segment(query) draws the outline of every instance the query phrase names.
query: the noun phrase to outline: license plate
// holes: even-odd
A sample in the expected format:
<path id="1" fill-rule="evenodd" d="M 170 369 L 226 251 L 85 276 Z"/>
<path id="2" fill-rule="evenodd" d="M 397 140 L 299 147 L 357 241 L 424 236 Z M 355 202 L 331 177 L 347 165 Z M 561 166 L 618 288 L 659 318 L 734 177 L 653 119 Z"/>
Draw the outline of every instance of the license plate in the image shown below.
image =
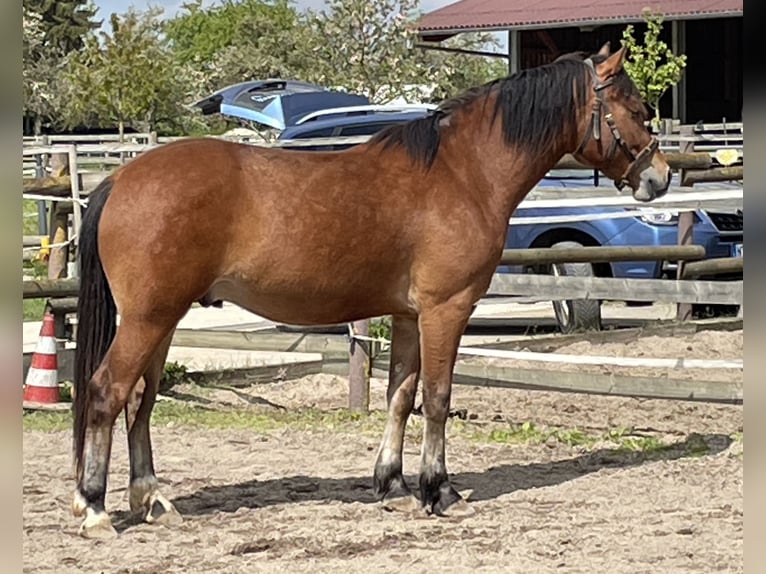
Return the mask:
<path id="1" fill-rule="evenodd" d="M 743 244 L 735 244 L 733 248 L 733 256 L 736 257 L 742 257 L 743 255 Z"/>

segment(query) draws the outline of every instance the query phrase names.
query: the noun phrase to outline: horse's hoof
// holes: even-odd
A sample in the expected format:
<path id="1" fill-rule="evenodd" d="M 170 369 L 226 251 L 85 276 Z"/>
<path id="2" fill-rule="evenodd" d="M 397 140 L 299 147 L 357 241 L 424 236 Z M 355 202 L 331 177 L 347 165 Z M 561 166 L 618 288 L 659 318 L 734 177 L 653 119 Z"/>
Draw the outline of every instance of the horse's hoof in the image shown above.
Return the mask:
<path id="1" fill-rule="evenodd" d="M 110 518 L 106 512 L 96 512 L 90 511 L 81 525 L 79 529 L 79 535 L 87 539 L 104 540 L 109 540 L 117 538 L 118 534 L 112 525 Z"/>
<path id="2" fill-rule="evenodd" d="M 410 494 L 410 495 L 386 499 L 380 502 L 381 507 L 385 510 L 393 512 L 412 513 L 419 511 L 421 507 L 420 501 L 415 496 Z"/>
<path id="3" fill-rule="evenodd" d="M 445 509 L 441 510 L 441 515 L 447 517 L 453 518 L 470 516 L 476 513 L 475 508 L 462 498 Z"/>
<path id="4" fill-rule="evenodd" d="M 163 496 L 157 492 L 150 497 L 151 504 L 145 518 L 146 523 L 160 525 L 168 527 L 174 527 L 180 525 L 183 521 L 182 517 L 171 503 Z"/>

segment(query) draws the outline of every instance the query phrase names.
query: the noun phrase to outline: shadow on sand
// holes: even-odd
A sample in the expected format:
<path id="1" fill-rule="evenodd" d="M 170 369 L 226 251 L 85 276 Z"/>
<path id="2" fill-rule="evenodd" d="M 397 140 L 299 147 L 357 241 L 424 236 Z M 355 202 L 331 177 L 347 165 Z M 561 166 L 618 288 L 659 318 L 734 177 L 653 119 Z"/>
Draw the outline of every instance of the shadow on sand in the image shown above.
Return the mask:
<path id="1" fill-rule="evenodd" d="M 616 449 L 600 449 L 567 459 L 548 463 L 502 464 L 480 472 L 467 472 L 451 474 L 451 481 L 457 490 L 473 489 L 473 493 L 469 499 L 473 502 L 489 500 L 517 491 L 557 485 L 606 468 L 630 468 L 652 461 L 669 461 L 721 452 L 731 444 L 732 438 L 721 434 L 692 435 L 665 448 L 647 453 Z M 260 481 L 254 480 L 234 484 L 203 487 L 193 494 L 175 498 L 173 502 L 182 516 L 198 516 L 222 512 L 234 512 L 241 508 L 258 508 L 293 502 L 328 501 L 374 503 L 371 486 L 371 476 L 359 476 L 340 478 L 320 478 L 302 475 Z M 126 511 L 113 514 L 114 527 L 121 531 L 141 522 L 140 517 Z M 417 476 L 409 475 L 406 480 L 416 493 Z M 707 446 L 707 450 L 700 452 L 701 439 Z"/>

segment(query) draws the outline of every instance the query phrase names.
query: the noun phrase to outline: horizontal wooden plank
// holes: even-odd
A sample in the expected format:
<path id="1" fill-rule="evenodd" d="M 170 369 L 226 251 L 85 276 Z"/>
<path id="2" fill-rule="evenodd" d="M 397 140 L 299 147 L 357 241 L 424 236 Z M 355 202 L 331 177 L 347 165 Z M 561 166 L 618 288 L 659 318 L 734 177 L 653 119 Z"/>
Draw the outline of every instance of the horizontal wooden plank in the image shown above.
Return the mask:
<path id="1" fill-rule="evenodd" d="M 36 298 L 61 297 L 77 296 L 79 288 L 79 279 L 75 278 L 68 279 L 46 280 L 29 280 L 23 281 L 23 299 Z"/>
<path id="2" fill-rule="evenodd" d="M 726 258 L 718 258 L 686 263 L 683 268 L 683 279 L 689 279 L 708 275 L 731 274 L 743 273 L 744 267 L 744 262 L 743 257 L 730 257 Z"/>
<path id="3" fill-rule="evenodd" d="M 677 379 L 654 377 L 633 377 L 602 374 L 525 369 L 494 365 L 470 365 L 458 363 L 454 369 L 454 382 L 458 384 L 493 387 L 528 389 L 635 397 L 734 403 L 740 403 L 743 399 L 743 384 L 739 382 L 725 382 Z"/>
<path id="4" fill-rule="evenodd" d="M 322 372 L 323 360 L 306 360 L 277 364 L 270 364 L 227 369 L 189 371 L 187 377 L 196 383 L 203 385 L 207 384 L 225 382 L 232 387 L 245 387 L 255 384 L 269 383 L 282 380 L 291 380 Z"/>
<path id="5" fill-rule="evenodd" d="M 556 371 L 545 369 L 521 369 L 506 366 L 457 362 L 453 374 L 453 383 L 461 385 L 529 390 L 534 390 L 633 397 L 729 403 L 741 403 L 743 399 L 743 382 L 726 382 L 655 377 L 640 377 L 590 373 Z M 388 359 L 376 359 L 373 363 L 373 375 L 380 377 L 387 377 Z M 323 371 L 343 375 L 348 366 L 337 363 L 323 367 Z"/>
<path id="6" fill-rule="evenodd" d="M 677 246 L 625 246 L 621 247 L 607 246 L 571 248 L 562 249 L 544 248 L 516 249 L 507 249 L 503 251 L 500 265 L 535 265 L 559 263 L 636 261 L 675 261 L 682 260 L 686 261 L 700 259 L 706 256 L 704 246 L 695 245 Z"/>
<path id="7" fill-rule="evenodd" d="M 349 341 L 344 335 L 330 335 L 307 333 L 281 333 L 252 331 L 248 332 L 195 329 L 177 329 L 173 336 L 172 345 L 176 346 L 210 348 L 222 348 L 240 350 L 251 350 L 285 352 L 308 352 L 321 353 L 326 360 L 343 359 L 348 359 L 349 353 Z"/>
<path id="8" fill-rule="evenodd" d="M 725 331 L 732 331 L 742 329 L 744 321 L 740 318 L 715 318 L 680 322 L 675 320 L 652 320 L 638 327 L 618 328 L 605 328 L 599 331 L 592 331 L 564 334 L 559 333 L 533 336 L 505 341 L 495 341 L 473 345 L 469 347 L 517 350 L 525 350 L 539 352 L 551 352 L 566 346 L 584 341 L 592 344 L 615 343 L 622 343 L 627 344 L 635 341 L 642 337 L 654 336 L 681 337 L 692 335 L 702 330 Z M 604 318 L 602 322 L 607 323 L 608 319 Z"/>
<path id="9" fill-rule="evenodd" d="M 743 188 L 721 187 L 703 190 L 691 188 L 674 188 L 666 195 L 646 203 L 636 201 L 629 193 L 618 195 L 608 189 L 588 187 L 578 188 L 562 188 L 558 197 L 547 199 L 543 198 L 545 194 L 554 194 L 558 188 L 538 188 L 532 192 L 519 204 L 518 209 L 533 208 L 594 207 L 647 207 L 651 208 L 664 207 L 673 207 L 677 209 L 704 209 L 712 202 L 729 202 L 733 205 L 737 204 L 741 205 L 743 201 Z"/>
<path id="10" fill-rule="evenodd" d="M 742 165 L 730 167 L 720 167 L 697 171 L 687 171 L 681 184 L 684 186 L 690 186 L 701 183 L 706 182 L 735 181 L 744 179 L 744 169 Z"/>
<path id="11" fill-rule="evenodd" d="M 577 299 L 699 303 L 741 305 L 743 298 L 743 281 L 705 281 L 613 278 L 552 276 L 527 274 L 494 274 L 488 293 L 494 295 L 535 295 L 548 300 L 566 300 Z"/>
<path id="12" fill-rule="evenodd" d="M 633 357 L 578 355 L 525 351 L 518 351 L 490 348 L 459 347 L 459 355 L 549 363 L 558 363 L 588 365 L 605 365 L 625 367 L 637 367 L 675 369 L 743 369 L 743 359 L 687 359 L 682 357 L 676 358 Z"/>

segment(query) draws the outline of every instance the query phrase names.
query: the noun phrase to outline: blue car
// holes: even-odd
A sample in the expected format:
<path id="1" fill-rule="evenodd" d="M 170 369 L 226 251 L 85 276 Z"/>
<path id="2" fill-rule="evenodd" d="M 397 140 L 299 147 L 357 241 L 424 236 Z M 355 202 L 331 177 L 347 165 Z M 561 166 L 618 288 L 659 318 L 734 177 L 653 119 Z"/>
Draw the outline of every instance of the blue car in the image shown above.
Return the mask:
<path id="1" fill-rule="evenodd" d="M 546 247 L 676 245 L 678 241 L 677 216 L 670 211 L 659 213 L 651 209 L 638 216 L 598 219 L 598 215 L 631 211 L 637 208 L 593 207 L 562 207 L 558 208 L 520 208 L 514 213 L 506 240 L 506 247 L 516 249 Z M 424 117 L 432 106 L 411 106 L 397 107 L 367 105 L 313 112 L 282 131 L 278 140 L 371 135 L 390 125 Z M 743 238 L 743 216 L 741 210 L 731 212 L 700 210 L 695 212 L 693 243 L 704 246 L 708 258 L 737 256 L 741 254 Z M 531 272 L 563 275 L 626 278 L 675 278 L 676 266 L 674 262 L 638 261 L 590 264 L 586 263 L 558 264 L 539 269 L 508 266 L 501 266 L 497 272 L 520 273 Z M 552 302 L 560 330 L 564 332 L 601 328 L 601 302 L 592 299 Z M 610 180 L 598 179 L 598 173 L 583 179 L 581 170 L 575 175 L 557 175 L 552 173 L 539 183 L 538 187 L 589 187 L 595 184 L 611 186 Z M 513 224 L 514 219 L 535 216 L 581 216 L 581 221 Z M 353 144 L 318 145 L 298 149 L 335 150 L 346 148 Z"/>

